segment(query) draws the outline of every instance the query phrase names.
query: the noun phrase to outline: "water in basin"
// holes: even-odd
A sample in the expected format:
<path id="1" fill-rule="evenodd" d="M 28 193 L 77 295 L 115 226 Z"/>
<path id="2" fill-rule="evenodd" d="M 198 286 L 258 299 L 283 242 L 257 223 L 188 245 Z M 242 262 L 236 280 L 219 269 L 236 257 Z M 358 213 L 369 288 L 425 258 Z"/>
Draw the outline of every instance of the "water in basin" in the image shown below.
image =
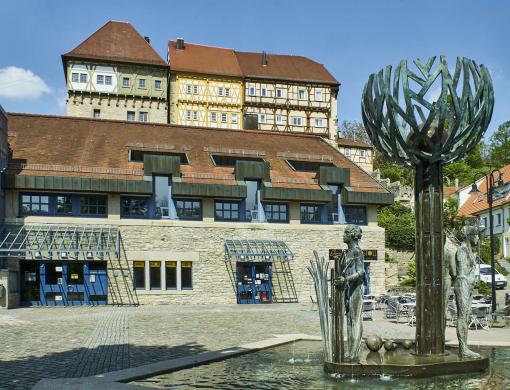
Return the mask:
<path id="1" fill-rule="evenodd" d="M 318 342 L 302 341 L 264 350 L 213 363 L 141 380 L 131 383 L 141 386 L 182 390 L 187 389 L 294 389 L 425 389 L 429 390 L 470 389 L 497 390 L 510 388 L 510 349 L 481 349 L 491 357 L 491 368 L 481 373 L 418 379 L 394 378 L 384 375 L 377 377 L 354 378 L 349 375 L 341 376 L 327 375 L 323 370 L 322 344 Z"/>

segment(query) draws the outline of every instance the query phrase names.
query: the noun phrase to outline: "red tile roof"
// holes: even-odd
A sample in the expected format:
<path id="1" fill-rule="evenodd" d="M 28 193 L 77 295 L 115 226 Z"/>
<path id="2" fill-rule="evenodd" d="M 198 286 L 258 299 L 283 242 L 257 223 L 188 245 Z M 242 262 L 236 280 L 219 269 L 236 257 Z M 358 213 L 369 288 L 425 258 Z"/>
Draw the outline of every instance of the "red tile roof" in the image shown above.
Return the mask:
<path id="1" fill-rule="evenodd" d="M 481 213 L 489 208 L 487 200 L 486 179 L 483 179 L 478 186 L 478 190 L 482 193 L 479 195 L 471 195 L 464 203 L 457 213 L 462 216 L 472 216 Z M 494 197 L 496 198 L 493 202 L 493 207 L 500 206 L 506 204 L 510 204 L 510 164 L 509 164 L 499 169 L 501 171 L 503 180 L 505 184 L 505 188 L 506 192 L 501 193 L 501 197 Z M 496 174 L 494 178 L 498 179 L 500 175 Z"/>
<path id="2" fill-rule="evenodd" d="M 262 53 L 246 52 L 235 51 L 242 72 L 245 77 L 249 77 L 269 79 L 277 79 L 294 80 L 324 83 L 338 85 L 338 82 L 323 65 L 306 57 L 292 55 L 266 54 L 267 61 L 267 65 L 263 65 L 262 60 Z"/>
<path id="3" fill-rule="evenodd" d="M 167 64 L 145 39 L 137 31 L 131 24 L 127 22 L 109 21 L 72 50 L 64 54 L 62 58 L 75 58 L 110 61 L 116 61 L 130 63 L 154 65 L 167 66 Z"/>
<path id="4" fill-rule="evenodd" d="M 295 172 L 278 153 L 289 152 L 312 156 L 330 156 L 336 166 L 350 169 L 351 186 L 355 191 L 370 192 L 388 192 L 379 183 L 318 136 L 252 131 L 239 131 L 227 129 L 198 128 L 182 126 L 81 118 L 9 113 L 9 140 L 13 153 L 12 170 L 24 175 L 58 176 L 73 176 L 107 178 L 142 179 L 143 163 L 128 161 L 128 150 L 146 148 L 151 149 L 164 148 L 176 152 L 183 151 L 188 155 L 189 165 L 181 165 L 181 173 L 183 182 L 195 182 L 235 184 L 233 168 L 215 167 L 211 160 L 210 153 L 205 149 L 229 149 L 233 152 L 246 149 L 264 151 L 262 158 L 269 162 L 272 186 L 321 189 L 315 180 L 315 173 Z"/>
<path id="5" fill-rule="evenodd" d="M 186 72 L 198 73 L 239 77 L 243 77 L 237 59 L 233 50 L 231 49 L 185 43 L 184 49 L 177 49 L 175 41 L 169 41 L 168 45 L 169 59 L 169 63 L 171 70 Z"/>

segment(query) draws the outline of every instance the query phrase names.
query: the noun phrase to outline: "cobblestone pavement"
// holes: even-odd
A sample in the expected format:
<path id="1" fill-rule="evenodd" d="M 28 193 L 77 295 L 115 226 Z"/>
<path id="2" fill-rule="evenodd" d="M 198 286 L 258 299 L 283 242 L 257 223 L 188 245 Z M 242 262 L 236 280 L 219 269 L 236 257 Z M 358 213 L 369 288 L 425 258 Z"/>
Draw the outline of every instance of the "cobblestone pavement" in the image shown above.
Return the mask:
<path id="1" fill-rule="evenodd" d="M 27 308 L 0 312 L 0 388 L 11 389 L 29 389 L 42 378 L 86 376 L 183 356 L 196 353 L 239 345 L 244 343 L 266 339 L 276 334 L 303 333 L 317 336 L 320 332 L 318 314 L 309 305 L 291 304 L 264 305 L 163 306 L 113 307 Z M 377 312 L 374 321 L 364 321 L 364 335 L 375 334 L 393 338 L 405 338 L 414 336 L 415 329 L 405 324 L 395 324 L 382 319 L 382 313 Z M 510 329 L 471 332 L 469 337 L 494 334 L 495 338 L 510 340 Z M 447 330 L 447 337 L 455 338 L 455 328 Z"/>

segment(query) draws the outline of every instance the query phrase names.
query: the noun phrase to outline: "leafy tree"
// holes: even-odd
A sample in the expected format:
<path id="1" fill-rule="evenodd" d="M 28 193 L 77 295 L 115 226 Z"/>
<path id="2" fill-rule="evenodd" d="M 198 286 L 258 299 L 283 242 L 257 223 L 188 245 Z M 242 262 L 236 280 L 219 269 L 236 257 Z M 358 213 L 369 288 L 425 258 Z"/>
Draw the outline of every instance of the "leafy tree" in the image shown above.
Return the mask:
<path id="1" fill-rule="evenodd" d="M 387 158 L 382 154 L 376 150 L 373 164 L 374 168 L 379 170 L 381 174 L 381 178 L 385 179 L 388 178 L 391 182 L 398 181 L 403 185 L 412 185 L 413 181 L 413 173 L 412 169 L 399 166 Z"/>
<path id="2" fill-rule="evenodd" d="M 509 163 L 510 163 L 510 121 L 507 121 L 502 124 L 497 129 L 490 139 L 489 152 L 489 160 L 492 167 L 501 167 Z"/>
<path id="3" fill-rule="evenodd" d="M 378 214 L 378 224 L 385 229 L 386 233 L 385 237 L 386 241 L 386 246 L 393 249 L 400 250 L 406 250 L 410 251 L 414 250 L 415 244 L 415 221 L 414 212 L 409 208 L 399 202 L 393 203 L 395 204 L 379 209 Z"/>
<path id="4" fill-rule="evenodd" d="M 339 128 L 339 133 L 340 137 L 357 141 L 365 142 L 371 144 L 371 142 L 369 138 L 365 128 L 362 122 L 356 121 L 348 121 L 344 120 L 341 124 Z"/>

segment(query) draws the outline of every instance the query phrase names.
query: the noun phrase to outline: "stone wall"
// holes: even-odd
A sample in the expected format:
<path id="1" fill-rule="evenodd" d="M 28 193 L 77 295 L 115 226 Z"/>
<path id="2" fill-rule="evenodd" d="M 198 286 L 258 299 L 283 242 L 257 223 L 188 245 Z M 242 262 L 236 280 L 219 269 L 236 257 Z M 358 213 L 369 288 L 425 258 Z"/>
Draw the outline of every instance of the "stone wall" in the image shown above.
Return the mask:
<path id="1" fill-rule="evenodd" d="M 405 276 L 407 272 L 409 264 L 410 263 L 415 261 L 414 252 L 408 251 L 398 251 L 393 249 L 387 248 L 386 251 L 389 256 L 393 258 L 398 267 L 398 275 L 400 278 Z"/>
<path id="2" fill-rule="evenodd" d="M 166 100 L 154 100 L 129 97 L 117 97 L 105 95 L 101 97 L 95 95 L 75 93 L 70 92 L 70 96 L 67 100 L 67 115 L 71 116 L 80 117 L 92 118 L 94 109 L 100 109 L 100 119 L 123 120 L 127 120 L 127 111 L 135 111 L 135 118 L 138 122 L 140 112 L 148 112 L 148 122 L 157 123 L 167 123 L 167 104 Z"/>
<path id="3" fill-rule="evenodd" d="M 330 248 L 346 248 L 342 240 L 344 226 L 287 226 L 271 224 L 239 223 L 221 223 L 217 222 L 213 225 L 196 227 L 191 226 L 121 225 L 122 249 L 122 256 L 117 268 L 112 266 L 110 278 L 115 284 L 110 296 L 125 303 L 196 303 L 200 304 L 217 303 L 236 303 L 236 297 L 227 265 L 224 260 L 224 238 L 279 240 L 284 241 L 295 255 L 290 264 L 292 275 L 299 301 L 308 302 L 314 293 L 312 280 L 307 269 L 314 250 L 317 250 L 320 256 L 328 256 Z M 132 275 L 133 261 L 150 260 L 163 261 L 193 261 L 193 290 L 151 291 L 136 291 L 129 285 L 133 279 L 124 274 Z M 373 293 L 385 292 L 384 230 L 378 227 L 363 226 L 364 236 L 361 243 L 361 248 L 378 250 L 378 260 L 371 263 L 371 284 Z"/>

